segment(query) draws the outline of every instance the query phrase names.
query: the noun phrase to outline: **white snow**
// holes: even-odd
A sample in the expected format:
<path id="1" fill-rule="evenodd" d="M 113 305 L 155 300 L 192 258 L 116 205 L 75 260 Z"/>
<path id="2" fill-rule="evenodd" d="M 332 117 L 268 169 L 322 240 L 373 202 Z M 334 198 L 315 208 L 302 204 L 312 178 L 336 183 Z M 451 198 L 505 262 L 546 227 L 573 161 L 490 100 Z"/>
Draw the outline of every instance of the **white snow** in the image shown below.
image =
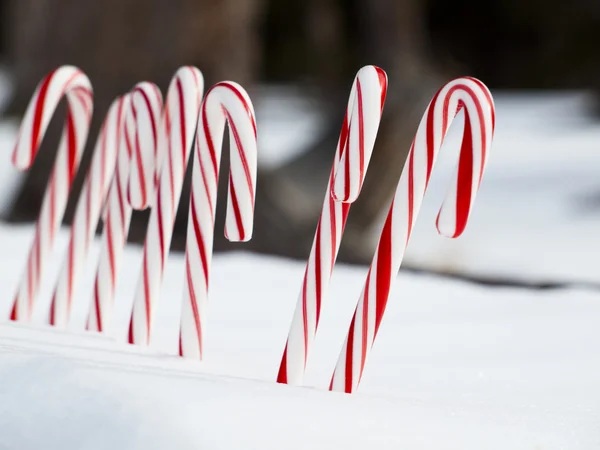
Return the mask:
<path id="1" fill-rule="evenodd" d="M 294 449 L 363 448 L 464 449 L 596 449 L 600 443 L 600 341 L 596 335 L 600 320 L 600 294 L 590 290 L 529 291 L 511 288 L 494 289 L 422 275 L 402 274 L 397 282 L 359 392 L 351 396 L 325 391 L 367 269 L 337 266 L 307 373 L 306 389 L 277 385 L 274 381 L 303 272 L 303 264 L 280 259 L 234 253 L 214 257 L 207 341 L 207 359 L 201 363 L 171 356 L 176 344 L 183 261 L 181 256 L 170 257 L 153 347 L 142 350 L 95 335 L 79 335 L 92 280 L 89 274 L 81 287 L 73 329 L 67 333 L 40 326 L 0 325 L 0 430 L 0 448 L 42 448 L 87 449 L 120 448 Z M 3 258 L 0 272 L 6 285 L 5 305 L 19 275 L 32 228 L 0 228 L 0 243 L 7 255 L 19 255 L 18 259 Z M 127 324 L 127 314 L 140 264 L 140 248 L 127 250 L 119 290 L 118 322 L 122 338 Z M 47 282 L 41 304 L 47 305 L 50 293 Z M 66 233 L 61 234 L 58 246 L 64 248 Z"/>

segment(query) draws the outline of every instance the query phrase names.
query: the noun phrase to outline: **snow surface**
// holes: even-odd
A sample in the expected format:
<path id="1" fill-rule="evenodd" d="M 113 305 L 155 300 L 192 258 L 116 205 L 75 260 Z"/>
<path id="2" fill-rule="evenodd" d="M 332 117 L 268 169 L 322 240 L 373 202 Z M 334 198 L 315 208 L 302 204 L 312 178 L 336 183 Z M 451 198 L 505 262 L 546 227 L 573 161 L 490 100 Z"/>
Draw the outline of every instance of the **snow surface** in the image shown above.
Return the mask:
<path id="1" fill-rule="evenodd" d="M 597 449 L 600 445 L 600 341 L 596 335 L 600 318 L 600 294 L 582 289 L 542 291 L 485 287 L 424 275 L 402 274 L 397 282 L 359 392 L 351 396 L 325 391 L 367 269 L 337 266 L 307 373 L 307 388 L 276 385 L 274 380 L 304 268 L 302 263 L 241 253 L 216 256 L 214 260 L 205 362 L 187 361 L 174 357 L 182 286 L 183 257 L 170 256 L 152 348 L 138 349 L 122 343 L 141 258 L 140 248 L 132 247 L 126 252 L 119 288 L 117 343 L 95 334 L 78 334 L 85 315 L 92 279 L 89 272 L 79 291 L 72 331 L 63 332 L 42 327 L 3 324 L 0 329 L 0 448 L 127 449 L 324 449 L 335 448 L 364 449 Z M 0 245 L 10 257 L 0 258 L 0 273 L 8 289 L 1 312 L 6 314 L 8 301 L 18 278 L 33 229 L 29 227 L 0 227 Z M 36 316 L 39 321 L 49 302 L 50 284 L 46 282 Z M 51 272 L 55 273 L 66 243 L 65 233 L 61 235 Z"/>

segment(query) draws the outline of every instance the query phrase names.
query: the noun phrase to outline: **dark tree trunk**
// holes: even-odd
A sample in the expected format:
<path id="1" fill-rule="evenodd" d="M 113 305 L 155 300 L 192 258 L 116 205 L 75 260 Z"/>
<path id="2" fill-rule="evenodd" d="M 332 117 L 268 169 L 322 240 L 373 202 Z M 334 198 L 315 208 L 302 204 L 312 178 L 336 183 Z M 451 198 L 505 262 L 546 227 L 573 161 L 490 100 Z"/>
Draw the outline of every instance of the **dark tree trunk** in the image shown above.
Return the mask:
<path id="1" fill-rule="evenodd" d="M 352 81 L 357 70 L 367 64 L 380 65 L 389 75 L 389 88 L 382 121 L 375 148 L 361 195 L 352 208 L 340 254 L 340 260 L 351 262 L 366 262 L 370 260 L 373 248 L 370 231 L 376 221 L 389 205 L 419 121 L 429 101 L 443 81 L 429 61 L 425 46 L 425 29 L 421 21 L 423 4 L 422 0 L 409 0 L 393 2 L 382 0 L 357 0 L 346 10 L 336 9 L 336 1 L 313 0 L 307 3 L 313 10 L 311 25 L 320 22 L 323 28 L 341 31 L 330 35 L 315 30 L 310 33 L 314 58 L 317 63 L 316 71 L 321 95 L 330 111 L 327 133 L 322 140 L 305 154 L 273 173 L 263 174 L 259 181 L 260 185 L 255 235 L 250 246 L 256 250 L 301 258 L 308 255 L 323 200 L 343 116 Z"/>

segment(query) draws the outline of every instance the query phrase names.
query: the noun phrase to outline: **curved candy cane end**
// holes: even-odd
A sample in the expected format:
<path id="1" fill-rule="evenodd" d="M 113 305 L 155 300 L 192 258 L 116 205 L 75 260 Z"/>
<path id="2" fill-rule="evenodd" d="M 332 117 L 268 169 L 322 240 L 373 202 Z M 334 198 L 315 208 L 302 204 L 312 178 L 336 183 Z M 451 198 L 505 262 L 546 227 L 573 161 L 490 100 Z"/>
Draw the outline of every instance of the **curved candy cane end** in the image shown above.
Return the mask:
<path id="1" fill-rule="evenodd" d="M 224 235 L 227 240 L 231 242 L 247 242 L 251 240 L 253 233 L 253 213 L 246 217 L 241 216 L 240 214 L 236 213 L 232 224 L 228 217 L 225 224 Z"/>
<path id="2" fill-rule="evenodd" d="M 31 166 L 32 160 L 30 157 L 28 157 L 17 150 L 19 144 L 17 143 L 11 157 L 11 161 L 13 166 L 17 169 L 21 171 L 27 170 Z"/>
<path id="3" fill-rule="evenodd" d="M 448 238 L 453 239 L 460 237 L 466 229 L 467 221 L 466 219 L 455 223 L 451 221 L 447 221 L 442 218 L 443 212 L 444 211 L 440 211 L 437 216 L 436 221 L 436 227 L 439 234 L 443 236 Z"/>
<path id="4" fill-rule="evenodd" d="M 380 123 L 387 92 L 388 81 L 386 72 L 377 66 L 369 65 L 361 68 L 355 77 L 346 114 L 347 122 L 347 127 L 341 132 L 339 144 L 343 150 L 339 166 L 335 173 L 331 189 L 332 198 L 337 202 L 346 203 L 354 203 L 360 194 L 375 142 Z M 345 142 L 340 142 L 344 138 Z"/>
<path id="5" fill-rule="evenodd" d="M 225 237 L 229 242 L 236 243 L 244 243 L 250 241 L 252 238 L 252 232 L 246 233 L 238 234 L 232 237 L 226 229 L 225 233 Z"/>
<path id="6" fill-rule="evenodd" d="M 156 165 L 156 147 L 158 143 L 158 128 L 163 106 L 163 99 L 160 90 L 154 83 L 146 82 L 139 82 L 130 92 L 130 108 L 129 113 L 134 121 L 132 141 L 133 147 L 131 156 L 132 160 L 127 187 L 127 200 L 130 206 L 137 210 L 143 210 L 151 206 L 151 194 L 154 189 L 154 185 Z"/>

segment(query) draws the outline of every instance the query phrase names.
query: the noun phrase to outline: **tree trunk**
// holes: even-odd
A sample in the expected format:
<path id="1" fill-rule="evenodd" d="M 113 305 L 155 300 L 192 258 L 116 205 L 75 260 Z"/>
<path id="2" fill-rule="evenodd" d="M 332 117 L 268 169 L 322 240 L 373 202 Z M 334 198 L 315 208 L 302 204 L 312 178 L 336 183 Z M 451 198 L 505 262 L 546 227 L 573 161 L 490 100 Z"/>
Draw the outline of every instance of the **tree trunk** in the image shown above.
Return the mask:
<path id="1" fill-rule="evenodd" d="M 334 9 L 335 1 L 313 0 L 310 4 L 316 12 L 327 11 L 331 23 L 323 26 L 342 28 L 342 36 L 332 36 L 328 39 L 321 34 L 312 32 L 316 60 L 323 64 L 317 68 L 318 79 L 323 81 L 320 93 L 333 112 L 325 137 L 305 154 L 275 172 L 262 175 L 258 191 L 256 227 L 251 249 L 300 258 L 304 258 L 308 255 L 325 192 L 342 120 L 353 77 L 359 68 L 368 64 L 378 65 L 388 72 L 389 88 L 380 129 L 366 179 L 360 197 L 352 207 L 339 257 L 342 261 L 363 263 L 370 260 L 374 246 L 372 228 L 388 207 L 394 192 L 419 121 L 430 100 L 443 81 L 429 61 L 425 46 L 425 30 L 422 22 L 424 1 L 410 0 L 393 2 L 382 0 L 357 0 L 346 13 Z M 323 21 L 322 17 L 313 21 Z"/>

